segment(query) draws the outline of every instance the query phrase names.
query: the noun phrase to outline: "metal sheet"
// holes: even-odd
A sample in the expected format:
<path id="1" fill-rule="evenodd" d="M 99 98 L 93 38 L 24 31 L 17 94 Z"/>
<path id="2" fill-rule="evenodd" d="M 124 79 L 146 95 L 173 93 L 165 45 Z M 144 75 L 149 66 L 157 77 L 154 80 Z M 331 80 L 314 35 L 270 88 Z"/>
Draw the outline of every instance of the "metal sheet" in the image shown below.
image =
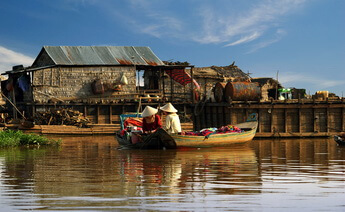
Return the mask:
<path id="1" fill-rule="evenodd" d="M 45 50 L 50 57 L 55 63 L 56 64 L 70 65 L 74 64 L 72 62 L 66 55 L 62 48 L 58 47 L 46 46 L 42 49 L 41 53 Z M 40 59 L 38 58 L 35 60 Z M 37 56 L 39 57 L 41 55 Z"/>
<path id="2" fill-rule="evenodd" d="M 160 65 L 164 65 L 164 64 L 154 53 L 149 47 L 134 47 L 138 54 L 144 59 L 146 63 L 153 66 Z"/>
<path id="3" fill-rule="evenodd" d="M 44 46 L 42 50 L 46 51 L 48 55 L 52 58 L 56 65 L 150 65 L 154 66 L 159 65 L 165 65 L 152 51 L 149 47 L 116 46 Z"/>

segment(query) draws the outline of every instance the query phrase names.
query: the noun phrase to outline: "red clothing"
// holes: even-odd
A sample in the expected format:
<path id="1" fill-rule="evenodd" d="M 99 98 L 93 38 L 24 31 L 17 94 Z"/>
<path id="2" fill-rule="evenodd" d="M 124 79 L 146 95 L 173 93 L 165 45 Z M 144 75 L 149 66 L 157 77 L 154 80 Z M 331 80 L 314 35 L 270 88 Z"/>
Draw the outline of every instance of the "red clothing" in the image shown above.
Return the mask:
<path id="1" fill-rule="evenodd" d="M 155 114 L 155 121 L 151 123 L 147 123 L 144 117 L 143 120 L 143 129 L 144 133 L 146 131 L 150 131 L 155 130 L 159 128 L 162 128 L 162 124 L 161 119 L 159 115 Z"/>

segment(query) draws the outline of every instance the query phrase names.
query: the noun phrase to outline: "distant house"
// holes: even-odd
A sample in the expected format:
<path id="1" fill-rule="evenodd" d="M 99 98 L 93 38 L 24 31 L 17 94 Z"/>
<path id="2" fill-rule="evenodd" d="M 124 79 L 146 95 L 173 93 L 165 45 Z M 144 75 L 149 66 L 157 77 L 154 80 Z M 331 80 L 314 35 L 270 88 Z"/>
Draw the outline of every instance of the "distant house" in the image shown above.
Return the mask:
<path id="1" fill-rule="evenodd" d="M 193 68 L 193 78 L 199 83 L 201 95 L 206 95 L 207 91 L 209 91 L 214 87 L 216 83 L 221 82 L 250 82 L 250 78 L 247 73 L 246 75 L 240 68 L 238 68 L 234 63 L 228 66 L 219 66 L 201 67 L 197 67 Z"/>
<path id="2" fill-rule="evenodd" d="M 261 88 L 261 101 L 267 101 L 271 99 L 278 99 L 279 95 L 279 93 L 278 89 L 281 89 L 282 87 L 280 83 L 276 80 L 272 78 L 263 77 L 261 78 L 253 78 L 252 77 L 251 82 L 258 82 Z"/>
<path id="3" fill-rule="evenodd" d="M 125 112 L 129 110 L 136 111 L 135 107 L 141 99 L 153 94 L 158 102 L 174 100 L 175 91 L 168 88 L 167 84 L 172 84 L 162 80 L 165 71 L 182 70 L 192 71 L 193 66 L 187 65 L 166 65 L 157 57 L 149 47 L 117 46 L 44 46 L 41 50 L 33 63 L 30 67 L 15 66 L 13 70 L 5 72 L 8 77 L 7 83 L 12 85 L 11 89 L 6 92 L 9 97 L 21 108 L 29 113 L 33 113 L 37 110 L 47 109 L 51 105 L 58 103 L 64 105 L 72 106 L 82 112 L 96 114 L 93 118 L 97 119 L 97 123 L 107 123 L 112 120 L 102 120 L 102 114 L 117 113 Z M 185 92 L 181 101 L 186 102 L 191 102 L 193 94 L 191 90 L 192 85 L 188 84 L 189 88 L 181 89 Z M 142 76 L 144 72 L 151 73 L 157 77 L 149 78 L 147 83 Z M 132 106 L 123 108 L 125 102 L 133 102 Z M 95 104 L 105 105 L 103 107 L 95 107 Z M 120 112 L 117 106 L 122 107 Z"/>

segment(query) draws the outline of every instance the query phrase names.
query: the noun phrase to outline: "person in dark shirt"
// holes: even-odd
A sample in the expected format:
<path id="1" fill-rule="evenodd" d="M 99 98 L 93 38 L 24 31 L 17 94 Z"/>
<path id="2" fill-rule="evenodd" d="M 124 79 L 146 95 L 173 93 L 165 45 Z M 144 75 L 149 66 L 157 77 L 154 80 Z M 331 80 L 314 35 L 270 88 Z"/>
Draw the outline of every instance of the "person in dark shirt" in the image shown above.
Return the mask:
<path id="1" fill-rule="evenodd" d="M 157 129 L 162 128 L 162 124 L 160 116 L 157 113 L 158 111 L 159 110 L 149 106 L 146 106 L 142 113 L 143 121 L 143 132 L 146 133 L 152 133 L 156 131 Z"/>

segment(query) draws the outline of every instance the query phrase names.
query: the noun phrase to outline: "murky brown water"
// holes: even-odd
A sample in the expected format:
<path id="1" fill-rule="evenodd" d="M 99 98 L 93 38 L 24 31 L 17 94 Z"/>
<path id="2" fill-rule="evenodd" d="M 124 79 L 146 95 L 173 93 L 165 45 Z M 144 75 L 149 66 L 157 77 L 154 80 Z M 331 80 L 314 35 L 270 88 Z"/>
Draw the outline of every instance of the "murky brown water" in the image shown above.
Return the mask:
<path id="1" fill-rule="evenodd" d="M 50 210 L 97 211 L 101 210 L 122 211 L 311 211 L 345 211 L 345 148 L 337 147 L 334 141 L 330 139 L 260 140 L 253 141 L 244 146 L 236 147 L 200 149 L 164 150 L 117 150 L 117 144 L 113 137 L 66 137 L 60 148 L 17 149 L 0 149 L 0 203 L 1 211 L 22 210 Z"/>

